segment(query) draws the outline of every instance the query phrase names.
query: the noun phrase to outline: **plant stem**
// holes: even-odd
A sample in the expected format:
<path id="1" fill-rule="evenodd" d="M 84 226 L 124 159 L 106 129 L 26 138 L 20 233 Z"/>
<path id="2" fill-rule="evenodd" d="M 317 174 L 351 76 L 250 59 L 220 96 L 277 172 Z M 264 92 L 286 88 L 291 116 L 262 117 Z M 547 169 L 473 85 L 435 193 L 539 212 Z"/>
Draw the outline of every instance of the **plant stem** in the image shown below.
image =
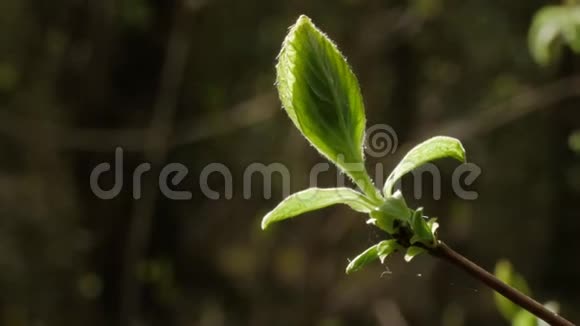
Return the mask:
<path id="1" fill-rule="evenodd" d="M 496 277 L 465 257 L 453 250 L 440 240 L 437 246 L 428 250 L 432 255 L 445 260 L 455 265 L 468 273 L 489 287 L 502 295 L 517 305 L 526 310 L 553 326 L 575 326 L 573 323 L 553 312 L 552 312 L 536 301 L 503 282 Z"/>

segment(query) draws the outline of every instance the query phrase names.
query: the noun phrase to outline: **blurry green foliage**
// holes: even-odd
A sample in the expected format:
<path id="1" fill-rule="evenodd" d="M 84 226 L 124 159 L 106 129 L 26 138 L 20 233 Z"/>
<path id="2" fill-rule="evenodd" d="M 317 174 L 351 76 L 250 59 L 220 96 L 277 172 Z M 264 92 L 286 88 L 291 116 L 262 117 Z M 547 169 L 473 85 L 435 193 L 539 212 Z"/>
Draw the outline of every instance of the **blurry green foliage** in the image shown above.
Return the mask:
<path id="1" fill-rule="evenodd" d="M 501 260 L 496 263 L 494 275 L 495 274 L 500 280 L 527 295 L 532 295 L 525 279 L 521 275 L 515 272 L 510 262 L 506 260 Z M 494 299 L 498 308 L 506 320 L 512 320 L 516 315 L 522 309 L 500 294 L 495 292 L 494 293 Z"/>
<path id="2" fill-rule="evenodd" d="M 442 0 L 414 0 L 410 2 L 410 9 L 420 17 L 425 18 L 431 18 L 439 15 L 444 7 Z"/>
<path id="3" fill-rule="evenodd" d="M 497 308 L 505 319 L 511 322 L 512 326 L 547 326 L 547 324 L 537 318 L 529 312 L 523 309 L 500 294 L 494 291 L 494 298 Z M 532 294 L 526 281 L 523 276 L 516 272 L 510 262 L 506 260 L 500 260 L 496 263 L 495 270 L 495 276 L 505 283 L 517 289 L 521 292 L 529 296 Z M 549 302 L 544 305 L 552 311 L 556 313 L 558 312 L 558 304 L 554 302 Z"/>
<path id="4" fill-rule="evenodd" d="M 83 275 L 78 279 L 78 288 L 80 293 L 84 298 L 89 299 L 94 299 L 98 298 L 101 294 L 103 285 L 102 280 L 97 274 L 93 273 L 87 273 Z"/>
<path id="5" fill-rule="evenodd" d="M 0 62 L 0 91 L 7 92 L 11 91 L 16 85 L 19 77 L 18 71 L 17 71 L 15 66 L 9 63 L 4 63 Z"/>
<path id="6" fill-rule="evenodd" d="M 580 5 L 570 4 L 572 5 L 561 5 L 547 6 L 539 10 L 534 17 L 529 32 L 529 46 L 533 57 L 538 64 L 545 66 L 555 62 L 560 57 L 562 45 L 568 45 L 576 54 L 580 54 Z"/>
<path id="7" fill-rule="evenodd" d="M 570 149 L 577 153 L 580 153 L 580 130 L 577 130 L 570 134 L 568 142 L 569 144 Z"/>
<path id="8" fill-rule="evenodd" d="M 146 0 L 126 0 L 122 2 L 123 6 L 122 9 L 122 13 L 124 22 L 129 26 L 135 28 L 142 29 L 148 26 L 150 22 L 152 14 L 151 9 L 148 4 Z"/>

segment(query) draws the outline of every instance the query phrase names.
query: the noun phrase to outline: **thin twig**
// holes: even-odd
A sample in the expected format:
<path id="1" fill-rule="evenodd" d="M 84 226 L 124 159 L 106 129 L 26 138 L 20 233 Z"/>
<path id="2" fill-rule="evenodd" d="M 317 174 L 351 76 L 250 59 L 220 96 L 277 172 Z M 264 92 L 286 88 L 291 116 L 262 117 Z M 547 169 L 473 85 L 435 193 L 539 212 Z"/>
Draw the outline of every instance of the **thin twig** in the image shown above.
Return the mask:
<path id="1" fill-rule="evenodd" d="M 171 141 L 173 130 L 173 123 L 177 110 L 177 102 L 191 45 L 191 39 L 185 35 L 191 23 L 191 8 L 179 2 L 175 8 L 175 13 L 172 31 L 169 37 L 161 79 L 159 92 L 153 110 L 151 125 L 144 135 L 144 156 L 150 163 L 153 171 L 157 171 L 165 161 L 171 148 Z M 140 287 L 135 275 L 139 261 L 144 257 L 149 240 L 158 197 L 156 181 L 148 178 L 143 182 L 142 193 L 142 198 L 135 202 L 129 228 L 123 263 L 120 316 L 120 325 L 137 325 L 139 318 L 139 309 Z"/>
<path id="2" fill-rule="evenodd" d="M 443 134 L 463 139 L 468 139 L 505 125 L 530 113 L 554 107 L 561 100 L 580 96 L 580 76 L 576 75 L 558 80 L 541 86 L 530 88 L 497 105 L 479 110 L 472 114 L 445 124 L 439 128 L 417 128 L 421 130 L 429 130 L 429 134 L 417 134 L 413 139 L 423 139 L 433 134 Z M 144 151 L 143 139 L 148 130 L 141 128 L 102 129 L 70 127 L 57 122 L 19 116 L 4 110 L 0 110 L 0 134 L 4 134 L 26 144 L 36 140 L 28 130 L 41 130 L 47 133 L 61 133 L 60 143 L 53 144 L 56 150 L 74 150 L 96 152 L 109 152 L 118 146 L 131 151 Z M 273 116 L 278 111 L 274 93 L 264 92 L 241 103 L 231 110 L 223 110 L 232 113 L 219 116 L 214 120 L 230 120 L 218 130 L 218 134 L 227 132 L 265 121 Z M 207 139 L 215 136 L 214 129 L 207 131 L 207 124 L 215 119 L 208 116 L 199 120 L 183 122 L 177 126 L 178 133 L 172 138 L 171 145 L 175 146 L 188 144 Z M 403 153 L 413 145 L 409 143 L 399 147 L 398 153 Z"/>
<path id="3" fill-rule="evenodd" d="M 493 130 L 504 126 L 533 112 L 548 109 L 564 99 L 580 96 L 580 76 L 576 75 L 570 77 L 566 77 L 547 84 L 541 87 L 530 87 L 506 100 L 494 105 L 482 107 L 473 114 L 452 122 L 444 124 L 441 128 L 436 128 L 436 134 L 440 134 L 449 135 L 460 139 L 473 138 L 482 134 L 486 134 Z"/>
<path id="4" fill-rule="evenodd" d="M 434 249 L 430 249 L 430 253 L 434 256 L 441 258 L 455 265 L 463 270 L 505 297 L 510 300 L 515 304 L 526 310 L 553 326 L 574 326 L 574 324 L 557 314 L 549 310 L 533 299 L 506 284 L 476 264 L 452 249 L 444 243 L 440 241 L 438 245 Z"/>
<path id="5" fill-rule="evenodd" d="M 396 152 L 389 157 L 392 162 L 396 162 L 415 145 L 420 141 L 435 135 L 446 135 L 460 139 L 464 142 L 492 131 L 528 115 L 543 110 L 556 109 L 558 103 L 565 99 L 576 98 L 580 96 L 580 75 L 576 75 L 557 80 L 538 87 L 529 87 L 506 100 L 494 105 L 484 106 L 465 116 L 443 123 L 439 126 L 421 125 L 417 128 L 417 133 L 412 135 L 410 140 L 399 145 Z"/>
<path id="6" fill-rule="evenodd" d="M 122 147 L 125 151 L 138 152 L 143 152 L 148 145 L 142 141 L 150 128 L 130 127 L 113 129 L 78 127 L 74 127 L 55 121 L 26 117 L 0 109 L 0 134 L 5 135 L 20 142 L 25 146 L 31 143 L 42 142 L 42 138 L 27 131 L 34 130 L 47 134 L 58 134 L 59 142 L 52 144 L 43 144 L 44 148 L 48 146 L 51 150 L 64 151 L 72 150 L 90 152 L 111 152 L 116 147 Z M 255 94 L 229 108 L 221 108 L 219 113 L 213 113 L 176 123 L 169 144 L 171 148 L 195 143 L 233 132 L 267 121 L 280 111 L 276 94 L 270 91 Z"/>

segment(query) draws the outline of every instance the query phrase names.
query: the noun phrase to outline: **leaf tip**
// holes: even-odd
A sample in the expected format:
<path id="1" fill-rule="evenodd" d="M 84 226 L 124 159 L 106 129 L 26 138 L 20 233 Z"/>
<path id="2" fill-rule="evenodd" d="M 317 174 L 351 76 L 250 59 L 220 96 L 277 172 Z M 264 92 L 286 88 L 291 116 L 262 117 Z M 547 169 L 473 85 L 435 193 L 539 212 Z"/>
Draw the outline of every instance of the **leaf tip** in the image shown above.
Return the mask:
<path id="1" fill-rule="evenodd" d="M 261 228 L 262 230 L 266 230 L 269 225 L 269 223 L 268 216 L 266 216 L 262 219 L 261 224 Z"/>
<path id="2" fill-rule="evenodd" d="M 425 252 L 425 251 L 423 248 L 414 246 L 410 246 L 407 250 L 405 256 L 404 255 L 404 260 L 408 263 L 412 260 L 417 256 Z"/>
<path id="3" fill-rule="evenodd" d="M 311 19 L 306 15 L 305 14 L 301 14 L 298 18 L 296 24 L 297 26 L 301 24 L 310 23 L 312 23 Z"/>
<path id="4" fill-rule="evenodd" d="M 349 263 L 346 268 L 345 270 L 345 274 L 348 275 L 352 274 L 354 267 L 353 269 L 352 263 Z"/>
<path id="5" fill-rule="evenodd" d="M 461 156 L 461 160 L 459 160 L 463 163 L 467 163 L 467 158 L 466 151 L 462 143 L 458 139 Z"/>
<path id="6" fill-rule="evenodd" d="M 297 31 L 298 30 L 303 28 L 314 27 L 314 25 L 311 19 L 307 16 L 303 14 L 298 17 L 298 18 L 295 23 L 291 26 L 290 27 L 290 31 L 288 34 L 287 38 L 289 39 L 293 39 L 294 35 Z"/>

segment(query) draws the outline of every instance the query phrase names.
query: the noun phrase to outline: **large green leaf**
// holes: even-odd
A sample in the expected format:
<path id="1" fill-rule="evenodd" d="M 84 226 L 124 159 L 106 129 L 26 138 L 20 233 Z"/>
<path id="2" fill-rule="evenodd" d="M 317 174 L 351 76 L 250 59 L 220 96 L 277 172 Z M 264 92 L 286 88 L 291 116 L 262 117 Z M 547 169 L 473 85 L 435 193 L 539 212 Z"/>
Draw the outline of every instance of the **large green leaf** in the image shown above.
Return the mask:
<path id="1" fill-rule="evenodd" d="M 356 211 L 364 213 L 369 213 L 374 209 L 374 205 L 362 194 L 350 188 L 329 188 L 325 189 L 317 188 L 311 188 L 294 194 L 285 199 L 264 217 L 261 224 L 262 229 L 266 229 L 270 224 L 300 215 L 300 214 L 337 204 L 346 204 Z"/>
<path id="2" fill-rule="evenodd" d="M 460 141 L 452 137 L 438 136 L 429 139 L 411 149 L 399 163 L 386 180 L 383 190 L 386 197 L 391 197 L 392 189 L 395 184 L 402 176 L 416 168 L 430 161 L 442 158 L 450 157 L 465 163 L 465 151 Z"/>
<path id="3" fill-rule="evenodd" d="M 380 259 L 383 263 L 385 258 L 399 248 L 399 246 L 394 239 L 382 241 L 377 244 L 372 246 L 356 257 L 349 263 L 346 269 L 346 274 L 351 274 L 349 273 L 355 272 L 363 268 L 363 267 L 376 260 Z"/>
<path id="4" fill-rule="evenodd" d="M 376 191 L 364 167 L 363 146 L 365 127 L 364 105 L 357 80 L 343 56 L 332 41 L 312 23 L 308 17 L 302 15 L 291 28 L 283 43 L 276 67 L 277 71 L 277 85 L 279 96 L 285 110 L 295 125 L 317 150 L 350 176 L 364 192 L 377 199 Z"/>

